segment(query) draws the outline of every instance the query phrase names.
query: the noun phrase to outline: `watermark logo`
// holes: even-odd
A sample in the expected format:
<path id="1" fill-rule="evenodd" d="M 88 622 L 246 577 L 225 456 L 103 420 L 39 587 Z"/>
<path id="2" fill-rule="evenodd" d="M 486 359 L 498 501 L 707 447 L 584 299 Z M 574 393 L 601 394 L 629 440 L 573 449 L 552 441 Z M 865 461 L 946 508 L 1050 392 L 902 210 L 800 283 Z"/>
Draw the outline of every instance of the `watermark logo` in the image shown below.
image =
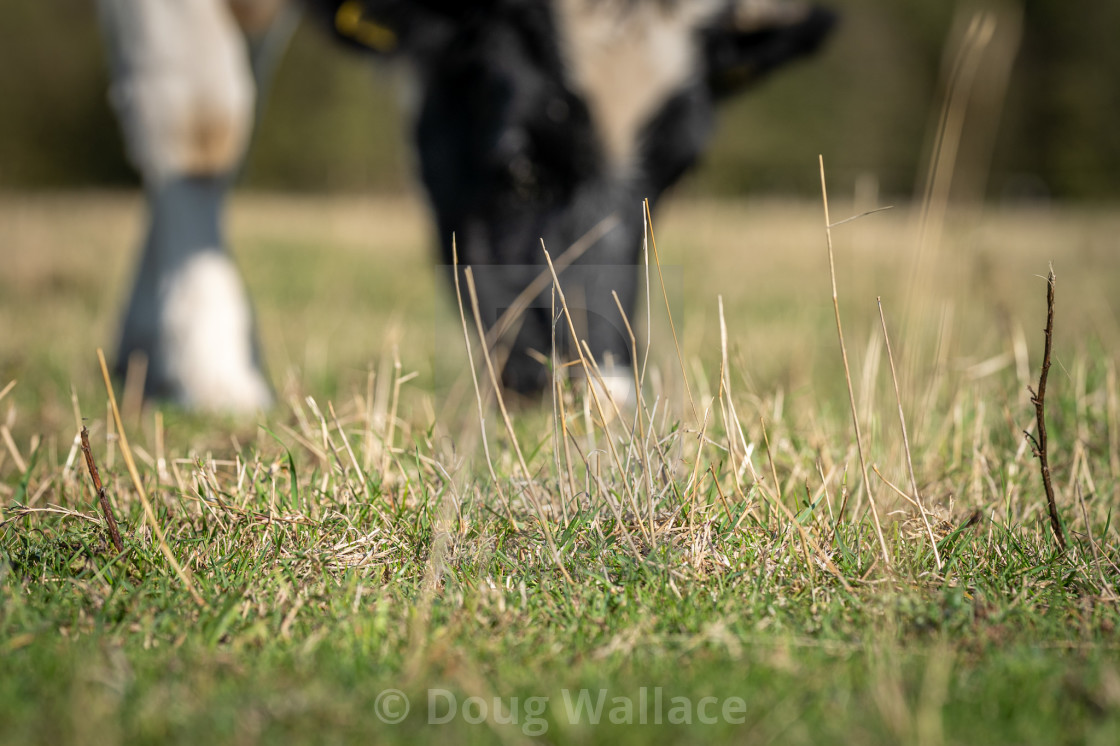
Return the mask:
<path id="1" fill-rule="evenodd" d="M 546 735 L 552 722 L 574 726 L 623 725 L 693 725 L 742 724 L 746 721 L 747 705 L 742 697 L 693 697 L 673 696 L 660 687 L 640 687 L 636 694 L 616 695 L 605 689 L 562 689 L 557 696 L 501 697 L 460 696 L 449 689 L 435 688 L 426 690 L 423 717 L 429 726 L 441 726 L 459 722 L 468 724 L 519 728 L 527 738 Z M 387 724 L 399 724 L 409 713 L 411 704 L 406 695 L 396 688 L 382 691 L 375 701 L 375 710 L 378 717 Z"/>
<path id="2" fill-rule="evenodd" d="M 715 725 L 720 723 L 741 724 L 745 722 L 747 708 L 746 701 L 740 697 L 719 698 L 714 696 L 706 696 L 698 698 L 667 695 L 662 687 L 641 687 L 636 696 L 612 696 L 607 689 L 592 690 L 582 689 L 575 691 L 565 689 L 561 690 L 562 711 L 569 724 L 585 724 L 596 725 L 605 722 L 618 725 Z"/>
<path id="3" fill-rule="evenodd" d="M 455 693 L 445 689 L 429 689 L 427 693 L 427 721 L 429 725 L 442 725 L 453 722 L 457 718 L 471 725 L 491 724 L 519 726 L 524 734 L 529 737 L 541 736 L 548 732 L 549 721 L 543 717 L 549 706 L 549 698 L 537 696 L 524 698 L 512 697 L 507 698 L 495 697 L 490 699 L 474 696 L 466 698 L 460 702 Z"/>
<path id="4" fill-rule="evenodd" d="M 410 699 L 399 689 L 387 689 L 380 692 L 374 703 L 374 710 L 377 717 L 383 722 L 391 725 L 400 723 L 406 718 L 410 710 Z"/>

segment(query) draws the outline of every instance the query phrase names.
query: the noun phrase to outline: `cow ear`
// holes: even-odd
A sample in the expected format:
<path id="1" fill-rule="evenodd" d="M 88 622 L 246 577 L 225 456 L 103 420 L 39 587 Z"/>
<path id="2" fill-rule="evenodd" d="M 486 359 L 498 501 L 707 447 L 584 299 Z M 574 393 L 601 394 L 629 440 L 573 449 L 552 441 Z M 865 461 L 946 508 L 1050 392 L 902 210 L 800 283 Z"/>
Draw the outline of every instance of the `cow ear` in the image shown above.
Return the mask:
<path id="1" fill-rule="evenodd" d="M 704 54 L 707 66 L 707 83 L 716 99 L 731 95 L 753 84 L 770 72 L 786 63 L 815 52 L 829 35 L 838 20 L 836 14 L 822 7 L 778 0 L 733 0 L 729 8 L 717 16 L 703 31 Z"/>

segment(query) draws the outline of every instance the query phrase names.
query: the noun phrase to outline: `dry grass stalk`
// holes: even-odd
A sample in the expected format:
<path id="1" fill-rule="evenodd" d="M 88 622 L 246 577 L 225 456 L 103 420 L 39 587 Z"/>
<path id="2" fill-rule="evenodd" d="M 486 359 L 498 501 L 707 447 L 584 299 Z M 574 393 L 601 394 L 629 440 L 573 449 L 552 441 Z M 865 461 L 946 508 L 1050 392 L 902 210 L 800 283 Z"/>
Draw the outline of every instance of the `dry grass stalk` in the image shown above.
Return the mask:
<path id="1" fill-rule="evenodd" d="M 307 404 L 320 423 L 321 432 L 324 448 L 331 454 L 338 476 L 353 499 L 359 501 L 364 500 L 364 496 L 359 494 L 350 480 L 347 469 L 343 462 L 339 447 L 335 443 L 330 433 L 326 418 L 312 396 L 307 396 Z M 328 407 L 337 425 L 340 437 L 346 444 L 346 449 L 349 450 L 349 446 L 345 432 L 338 423 L 332 403 L 328 400 Z M 359 473 L 359 481 L 364 491 L 366 486 L 364 476 Z M 352 451 L 350 455 L 353 461 Z"/>
<path id="2" fill-rule="evenodd" d="M 802 540 L 817 554 L 821 563 L 829 572 L 833 574 L 844 589 L 851 593 L 852 588 L 837 566 L 832 561 L 830 557 L 809 533 L 785 503 L 774 498 L 766 489 L 761 479 L 754 469 L 753 465 L 749 459 L 747 464 L 753 479 L 760 493 L 768 504 L 777 507 L 800 535 Z"/>
<path id="3" fill-rule="evenodd" d="M 397 421 L 397 413 L 399 401 L 400 388 L 404 380 L 401 375 L 402 367 L 397 346 L 393 345 L 393 368 L 394 372 L 391 402 L 387 422 L 387 432 L 384 442 L 384 450 L 382 456 L 381 474 L 383 482 L 388 482 L 390 473 L 390 466 L 393 462 L 393 446 L 395 438 L 395 429 Z"/>
<path id="4" fill-rule="evenodd" d="M 642 250 L 645 286 L 646 316 L 646 341 L 641 368 L 638 392 L 639 410 L 643 408 L 644 403 L 642 389 L 645 383 L 652 343 L 651 339 L 652 321 L 652 303 L 649 256 L 649 215 L 645 207 L 647 202 L 643 201 L 642 206 L 643 232 Z M 637 366 L 636 358 L 633 365 Z"/>
<path id="5" fill-rule="evenodd" d="M 737 530 L 737 525 L 734 521 L 728 502 L 719 484 L 718 478 L 713 464 L 709 464 L 708 471 L 712 477 L 713 483 L 726 515 L 728 519 L 729 525 L 733 525 Z"/>
<path id="6" fill-rule="evenodd" d="M 139 426 L 144 400 L 144 391 L 149 363 L 148 356 L 141 351 L 135 351 L 129 357 L 127 363 L 121 401 L 122 418 L 133 426 Z"/>
<path id="7" fill-rule="evenodd" d="M 550 272 L 541 271 L 514 299 L 499 317 L 487 334 L 487 346 L 492 347 L 513 330 L 513 324 L 519 321 L 530 302 L 548 287 L 551 280 Z M 571 265 L 608 233 L 619 224 L 618 216 L 612 214 L 601 220 L 556 258 L 556 264 L 560 271 Z"/>
<path id="8" fill-rule="evenodd" d="M 125 551 L 123 541 L 112 508 L 102 484 L 89 441 L 89 435 L 87 427 L 82 427 L 80 432 L 81 444 L 88 470 L 98 497 L 112 543 L 118 553 Z"/>
<path id="9" fill-rule="evenodd" d="M 550 346 L 549 371 L 552 379 L 549 387 L 550 401 L 552 409 L 552 438 L 553 444 L 552 453 L 563 519 L 566 524 L 570 521 L 568 507 L 575 493 L 569 470 L 567 483 L 563 478 L 564 473 L 561 461 L 562 444 L 566 448 L 565 436 L 566 428 L 562 422 L 563 376 L 559 361 L 556 336 L 556 323 L 550 323 Z M 550 319 L 556 319 L 556 293 L 554 287 L 550 293 Z"/>
<path id="10" fill-rule="evenodd" d="M 701 479 L 701 465 L 707 431 L 711 417 L 712 403 L 705 410 L 704 418 L 698 436 L 697 451 L 695 457 L 694 469 L 691 481 L 692 485 L 687 503 L 689 507 L 689 524 L 690 532 L 695 529 L 694 520 L 697 509 L 696 502 L 696 496 L 698 492 Z M 722 382 L 722 369 L 721 371 L 721 384 Z"/>
<path id="11" fill-rule="evenodd" d="M 486 344 L 486 335 L 479 308 L 477 294 L 471 268 L 467 267 L 465 273 L 472 309 L 483 357 L 488 371 L 506 430 L 509 436 L 519 465 L 526 481 L 526 492 L 541 524 L 541 528 L 557 568 L 569 583 L 575 582 L 564 566 L 542 503 L 536 493 L 536 484 L 526 462 L 506 406 L 493 362 Z"/>
<path id="12" fill-rule="evenodd" d="M 374 433 L 375 411 L 375 385 L 377 376 L 371 363 L 367 375 L 365 397 L 364 401 L 365 407 L 365 436 L 363 444 L 364 471 L 371 469 L 373 461 L 373 453 L 375 445 Z"/>
<path id="13" fill-rule="evenodd" d="M 581 340 L 585 360 L 598 386 L 589 386 L 588 388 L 596 407 L 609 451 L 614 461 L 624 487 L 630 500 L 631 507 L 636 516 L 641 516 L 641 511 L 634 486 L 626 476 L 629 472 L 621 458 L 613 434 L 610 429 L 610 423 L 615 419 L 622 421 L 622 412 L 585 340 Z M 600 390 L 605 393 L 613 411 L 613 418 L 604 412 L 599 394 Z M 647 538 L 652 541 L 653 528 L 650 528 Z M 646 535 L 646 527 L 639 522 L 639 527 Z M 633 430 L 629 441 L 633 444 Z"/>
<path id="14" fill-rule="evenodd" d="M 1053 328 L 1055 275 L 1051 267 L 1047 279 L 1047 319 L 1044 331 L 1045 337 L 1044 353 L 1037 391 L 1028 389 L 1031 394 L 1031 401 L 1036 411 L 1037 437 L 1024 430 L 1024 435 L 1031 443 L 1035 456 L 1039 459 L 1040 469 L 1046 495 L 1051 527 L 1061 549 L 1064 553 L 1067 546 L 1054 492 L 1048 457 L 1048 439 L 1045 421 L 1045 402 L 1046 386 L 1051 359 Z"/>
<path id="15" fill-rule="evenodd" d="M 117 434 L 122 455 L 129 473 L 142 504 L 146 520 L 150 523 L 159 543 L 162 552 L 193 599 L 201 608 L 207 605 L 195 588 L 188 569 L 182 566 L 171 551 L 162 528 L 158 522 L 135 464 L 121 420 L 121 416 L 111 382 L 103 350 L 98 347 L 97 354 L 105 385 L 112 415 L 117 427 Z"/>
<path id="16" fill-rule="evenodd" d="M 738 466 L 732 470 L 736 491 L 740 498 L 746 500 L 741 484 L 747 463 L 752 456 L 753 448 L 747 441 L 731 395 L 730 380 L 730 371 L 728 355 L 728 336 L 722 296 L 718 296 L 718 305 L 720 324 L 721 356 L 723 375 L 722 386 L 726 408 L 724 412 L 725 423 L 728 432 L 729 452 L 734 467 L 736 458 L 740 459 Z M 741 453 L 736 452 L 741 448 Z"/>
<path id="17" fill-rule="evenodd" d="M 552 277 L 557 296 L 560 300 L 562 312 L 575 345 L 587 384 L 588 401 L 595 405 L 603 429 L 609 452 L 621 475 L 635 515 L 641 514 L 633 488 L 629 481 L 625 479 L 625 471 L 609 426 L 611 418 L 606 416 L 600 396 L 600 389 L 606 394 L 616 416 L 621 419 L 620 409 L 604 380 L 585 342 L 579 339 L 571 312 L 558 277 L 557 270 L 547 249 L 542 240 L 542 249 Z M 646 527 L 639 522 L 639 526 L 645 534 Z M 652 542 L 652 534 L 647 537 Z"/>
<path id="18" fill-rule="evenodd" d="M 1109 460 L 1110 474 L 1114 480 L 1120 481 L 1120 398 L 1117 371 L 1115 362 L 1109 361 L 1107 368 L 1106 380 L 1107 402 L 1107 424 L 1109 448 Z"/>
<path id="19" fill-rule="evenodd" d="M 653 490 L 651 466 L 648 451 L 644 446 L 645 440 L 645 421 L 643 417 L 644 405 L 644 399 L 642 393 L 642 382 L 640 378 L 637 363 L 637 340 L 627 315 L 616 292 L 612 289 L 612 294 L 628 333 L 631 342 L 632 354 L 632 360 L 631 369 L 634 376 L 635 392 L 635 402 L 634 423 L 631 428 L 630 439 L 642 462 L 643 472 L 647 494 L 647 502 L 649 526 L 648 531 L 651 537 L 655 535 Z"/>
<path id="20" fill-rule="evenodd" d="M 636 562 L 640 565 L 643 561 L 643 556 L 634 540 L 632 533 L 629 529 L 622 513 L 621 506 L 612 496 L 602 477 L 601 470 L 596 470 L 595 479 L 604 500 L 611 509 L 615 519 L 616 530 L 622 534 Z M 639 520 L 635 523 L 641 528 L 643 523 Z"/>
<path id="21" fill-rule="evenodd" d="M 766 446 L 768 462 L 774 484 L 774 488 L 776 493 L 776 498 L 780 503 L 783 499 L 781 485 L 777 473 L 772 450 L 769 440 L 764 418 L 760 415 L 759 422 L 763 437 L 764 445 Z"/>
<path id="22" fill-rule="evenodd" d="M 867 493 L 876 531 L 881 547 L 884 563 L 889 567 L 890 563 L 889 552 L 886 544 L 873 494 L 863 447 L 858 412 L 855 400 L 846 348 L 844 341 L 838 302 L 838 297 L 831 231 L 832 226 L 829 216 L 829 208 L 823 159 L 819 155 L 821 183 L 829 264 L 834 312 L 842 357 L 853 423 L 863 478 L 864 489 Z M 846 501 L 840 508 L 839 515 L 842 519 Z"/>
<path id="23" fill-rule="evenodd" d="M 650 211 L 648 198 L 644 203 L 644 212 L 648 227 L 650 243 L 652 244 L 654 260 L 673 338 L 677 357 L 681 367 L 682 381 L 689 399 L 694 420 L 698 422 L 700 420 L 694 397 L 692 393 L 686 368 L 670 306 L 659 257 Z"/>
<path id="24" fill-rule="evenodd" d="M 565 522 L 569 520 L 567 509 L 568 503 L 575 500 L 577 490 L 567 424 L 568 418 L 564 398 L 564 368 L 560 362 L 556 336 L 556 323 L 550 323 L 551 347 L 550 346 L 553 378 L 552 394 L 556 429 L 554 434 L 558 446 L 554 448 L 558 462 L 561 444 L 563 450 L 565 471 L 557 470 L 557 476 L 562 487 L 565 482 L 561 475 L 566 474 L 567 479 L 566 484 L 568 492 L 566 499 L 562 499 Z M 556 319 L 556 288 L 554 284 L 550 294 L 550 319 Z"/>
<path id="25" fill-rule="evenodd" d="M 974 13 L 969 22 L 951 70 L 946 88 L 930 158 L 930 167 L 925 180 L 918 254 L 914 266 L 915 273 L 911 278 L 911 289 L 915 288 L 920 279 L 921 262 L 925 248 L 939 246 L 949 201 L 950 191 L 964 129 L 964 124 L 974 84 L 984 58 L 984 54 L 996 31 L 997 19 L 994 13 L 980 11 Z"/>
<path id="26" fill-rule="evenodd" d="M 930 296 L 920 290 L 935 265 L 939 271 L 959 267 L 959 261 L 937 263 L 953 198 L 969 198 L 978 204 L 982 196 L 996 131 L 1021 31 L 1022 11 L 1012 3 L 981 3 L 978 9 L 961 3 L 956 12 L 943 61 L 941 82 L 942 96 L 928 142 L 928 162 L 916 190 L 922 194 L 915 248 L 906 285 L 904 319 L 906 338 L 917 338 L 925 322 L 936 314 Z M 922 432 L 925 418 L 938 387 L 929 385 L 927 401 L 913 416 L 914 432 Z M 916 371 L 927 367 L 920 359 L 925 350 L 920 346 L 910 347 L 907 371 Z M 919 385 L 916 379 L 903 381 L 908 391 Z"/>
<path id="27" fill-rule="evenodd" d="M 882 327 L 884 341 L 888 357 L 896 399 L 904 448 L 912 492 L 928 536 L 939 571 L 943 566 L 925 507 L 922 502 L 915 475 L 898 380 L 894 359 L 882 305 L 881 296 L 877 300 Z"/>
<path id="28" fill-rule="evenodd" d="M 364 493 L 368 493 L 368 485 L 366 476 L 360 467 L 357 460 L 356 455 L 337 415 L 332 402 L 328 401 L 328 408 L 334 424 L 339 433 L 351 464 L 361 484 Z"/>
<path id="29" fill-rule="evenodd" d="M 1075 490 L 1077 496 L 1081 511 L 1089 544 L 1092 552 L 1094 569 L 1097 571 L 1098 579 L 1101 584 L 1101 593 L 1107 598 L 1115 600 L 1116 595 L 1111 586 L 1107 581 L 1104 575 L 1101 565 L 1101 559 L 1097 544 L 1094 538 L 1084 497 L 1078 484 Z"/>
<path id="30" fill-rule="evenodd" d="M 542 270 L 513 300 L 487 332 L 487 347 L 493 350 L 503 338 L 516 336 L 529 304 L 546 289 L 551 281 L 550 273 Z M 611 215 L 604 218 L 569 246 L 556 260 L 556 264 L 562 270 L 575 262 L 606 234 L 618 225 L 618 216 Z M 459 375 L 451 387 L 441 408 L 441 418 L 457 410 L 465 388 L 464 376 Z M 499 372 L 503 371 L 506 361 L 500 355 L 496 363 Z M 453 235 L 453 265 L 458 266 L 457 249 Z"/>
<path id="31" fill-rule="evenodd" d="M 7 425 L 4 424 L 0 426 L 0 434 L 20 474 L 25 474 L 27 470 L 27 464 L 20 453 L 18 448 Z"/>
<path id="32" fill-rule="evenodd" d="M 18 519 L 27 515 L 44 514 L 55 514 L 73 518 L 78 518 L 99 525 L 103 522 L 95 515 L 91 515 L 77 511 L 57 506 L 51 506 L 40 508 L 22 506 L 11 510 L 9 516 L 3 520 L 0 520 L 0 529 Z"/>
<path id="33" fill-rule="evenodd" d="M 478 413 L 480 420 L 480 430 L 484 453 L 491 481 L 503 505 L 506 509 L 507 517 L 511 524 L 516 526 L 509 501 L 502 488 L 493 464 L 486 432 L 486 409 L 479 382 L 467 325 L 463 300 L 459 277 L 459 268 L 456 239 L 453 235 L 452 242 L 454 284 L 461 323 L 468 360 L 468 365 L 475 392 Z"/>
<path id="34" fill-rule="evenodd" d="M 829 521 L 831 526 L 835 527 L 836 523 L 836 519 L 833 510 L 831 496 L 828 491 L 827 485 L 835 471 L 835 467 L 830 471 L 828 479 L 826 478 L 821 461 L 819 458 L 816 462 L 817 470 L 822 482 L 822 490 L 826 501 L 826 505 L 829 512 Z"/>
<path id="35" fill-rule="evenodd" d="M 165 431 L 163 415 L 162 411 L 156 410 L 153 420 L 154 424 L 154 436 L 156 452 L 156 467 L 157 485 L 171 482 L 171 477 L 168 471 L 165 444 Z"/>

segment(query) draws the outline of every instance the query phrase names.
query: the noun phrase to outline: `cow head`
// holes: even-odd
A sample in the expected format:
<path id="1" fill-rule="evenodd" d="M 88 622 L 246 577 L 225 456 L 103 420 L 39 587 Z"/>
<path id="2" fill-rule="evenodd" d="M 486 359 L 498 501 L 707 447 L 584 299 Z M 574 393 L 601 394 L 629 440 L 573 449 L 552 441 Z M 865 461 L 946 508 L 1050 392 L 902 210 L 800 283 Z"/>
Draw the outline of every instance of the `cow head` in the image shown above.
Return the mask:
<path id="1" fill-rule="evenodd" d="M 560 281 L 582 327 L 576 331 L 602 365 L 628 366 L 631 348 L 611 290 L 630 314 L 636 299 L 642 231 L 642 199 L 654 202 L 696 161 L 712 132 L 714 102 L 751 85 L 777 66 L 816 50 L 834 24 L 834 16 L 826 10 L 790 2 L 763 0 L 352 0 L 323 4 L 336 30 L 350 42 L 401 58 L 414 69 L 417 86 L 414 128 L 421 178 L 432 202 L 445 262 L 450 263 L 454 239 L 460 264 L 473 267 L 484 322 L 491 328 L 546 268 L 541 241 L 555 259 L 573 248 Z M 550 380 L 542 360 L 552 346 L 551 295 L 547 289 L 535 294 L 504 340 L 508 354 L 503 383 L 521 392 L 541 391 Z M 558 342 L 571 354 L 570 340 L 560 324 Z"/>

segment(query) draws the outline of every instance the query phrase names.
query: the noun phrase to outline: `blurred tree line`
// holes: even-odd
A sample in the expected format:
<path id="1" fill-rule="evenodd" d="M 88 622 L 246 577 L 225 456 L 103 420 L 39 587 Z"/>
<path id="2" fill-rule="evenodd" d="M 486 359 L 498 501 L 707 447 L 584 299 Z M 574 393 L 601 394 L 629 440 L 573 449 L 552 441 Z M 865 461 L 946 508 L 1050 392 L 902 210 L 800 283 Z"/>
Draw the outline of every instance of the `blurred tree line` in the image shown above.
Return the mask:
<path id="1" fill-rule="evenodd" d="M 974 8 L 1001 7 L 1000 28 L 1010 73 L 1008 87 L 977 87 L 963 124 L 959 172 L 974 171 L 972 183 L 991 198 L 1105 199 L 1120 196 L 1120 47 L 1112 39 L 1120 28 L 1120 2 L 1095 0 L 988 0 L 818 0 L 841 11 L 842 25 L 824 53 L 780 74 L 754 92 L 730 103 L 722 113 L 715 146 L 684 188 L 690 192 L 724 194 L 754 192 L 817 194 L 816 155 L 823 152 L 837 191 L 867 176 L 884 192 L 904 197 L 919 191 L 945 95 L 945 77 L 956 59 L 950 44 Z M 131 185 L 137 181 L 123 155 L 116 123 L 107 101 L 107 75 L 93 0 L 12 0 L 0 5 L 0 189 Z M 311 190 L 398 190 L 412 184 L 410 147 L 394 94 L 394 72 L 387 66 L 371 66 L 359 55 L 335 48 L 317 29 L 300 28 L 278 70 L 242 181 L 252 188 Z M 979 78 L 1000 65 L 986 57 L 978 65 Z"/>

